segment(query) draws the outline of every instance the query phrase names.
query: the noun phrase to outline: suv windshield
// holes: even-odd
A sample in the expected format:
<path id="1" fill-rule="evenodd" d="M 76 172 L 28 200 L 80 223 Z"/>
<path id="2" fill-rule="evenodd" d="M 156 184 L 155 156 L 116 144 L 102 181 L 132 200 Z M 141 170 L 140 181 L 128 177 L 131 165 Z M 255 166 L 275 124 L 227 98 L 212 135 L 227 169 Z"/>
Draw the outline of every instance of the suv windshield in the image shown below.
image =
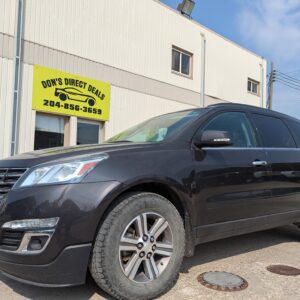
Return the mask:
<path id="1" fill-rule="evenodd" d="M 193 110 L 177 112 L 155 117 L 147 121 L 133 127 L 107 140 L 108 143 L 125 142 L 159 142 L 163 141 L 170 136 L 179 131 L 186 125 L 196 119 L 207 111 L 206 109 L 196 109 L 198 110 Z"/>

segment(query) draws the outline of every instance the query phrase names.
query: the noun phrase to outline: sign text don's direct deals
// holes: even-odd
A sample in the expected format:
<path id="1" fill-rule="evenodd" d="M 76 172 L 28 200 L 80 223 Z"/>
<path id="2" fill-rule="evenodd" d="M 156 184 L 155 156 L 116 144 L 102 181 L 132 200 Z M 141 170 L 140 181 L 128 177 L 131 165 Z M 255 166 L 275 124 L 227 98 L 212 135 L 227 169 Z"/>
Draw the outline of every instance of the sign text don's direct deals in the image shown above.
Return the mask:
<path id="1" fill-rule="evenodd" d="M 34 66 L 33 95 L 33 109 L 53 113 L 57 113 L 66 115 L 82 117 L 91 119 L 104 120 L 109 120 L 110 92 L 110 84 L 95 80 L 39 66 Z"/>

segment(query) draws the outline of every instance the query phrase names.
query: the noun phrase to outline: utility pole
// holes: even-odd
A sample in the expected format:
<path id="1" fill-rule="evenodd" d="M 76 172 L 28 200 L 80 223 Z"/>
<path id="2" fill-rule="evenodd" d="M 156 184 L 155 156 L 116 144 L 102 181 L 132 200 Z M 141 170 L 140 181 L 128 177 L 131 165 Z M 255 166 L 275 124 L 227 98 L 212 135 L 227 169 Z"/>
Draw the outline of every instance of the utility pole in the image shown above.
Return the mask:
<path id="1" fill-rule="evenodd" d="M 274 72 L 275 74 L 274 68 L 274 64 L 272 61 L 271 66 L 271 68 L 269 82 L 269 86 L 268 103 L 268 109 L 272 110 L 273 106 L 273 86 L 275 79 Z"/>

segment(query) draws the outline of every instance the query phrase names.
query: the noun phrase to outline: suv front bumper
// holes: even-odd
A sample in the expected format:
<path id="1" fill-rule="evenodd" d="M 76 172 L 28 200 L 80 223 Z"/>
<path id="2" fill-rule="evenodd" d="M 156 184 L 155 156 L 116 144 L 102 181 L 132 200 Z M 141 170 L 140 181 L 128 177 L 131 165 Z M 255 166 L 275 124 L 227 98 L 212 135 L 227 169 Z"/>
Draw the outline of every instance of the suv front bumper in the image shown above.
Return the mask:
<path id="1" fill-rule="evenodd" d="M 36 265 L 18 264 L 1 260 L 0 261 L 0 271 L 6 276 L 18 281 L 38 286 L 49 287 L 63 287 L 67 286 L 80 285 L 85 283 L 87 268 L 92 244 L 83 244 L 85 245 L 70 246 L 65 248 L 53 262 L 43 265 Z"/>
<path id="2" fill-rule="evenodd" d="M 83 284 L 85 280 L 93 241 L 97 232 L 98 225 L 103 213 L 111 201 L 114 197 L 114 191 L 120 182 L 111 181 L 107 182 L 86 183 L 63 185 L 54 185 L 34 187 L 11 190 L 5 200 L 5 208 L 0 217 L 0 227 L 7 222 L 16 220 L 37 219 L 44 219 L 58 217 L 59 221 L 47 246 L 40 252 L 28 252 L 24 253 L 16 251 L 8 251 L 0 248 L 0 272 L 7 276 L 23 282 L 41 286 L 66 286 Z"/>

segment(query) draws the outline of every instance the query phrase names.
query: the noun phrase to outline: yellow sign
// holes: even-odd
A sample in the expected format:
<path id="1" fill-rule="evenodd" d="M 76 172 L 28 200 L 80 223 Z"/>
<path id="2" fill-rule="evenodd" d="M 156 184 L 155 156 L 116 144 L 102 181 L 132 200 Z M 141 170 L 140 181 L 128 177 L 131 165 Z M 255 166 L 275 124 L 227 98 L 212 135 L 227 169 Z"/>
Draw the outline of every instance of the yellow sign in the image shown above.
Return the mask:
<path id="1" fill-rule="evenodd" d="M 33 99 L 32 104 L 34 110 L 66 115 L 75 116 L 92 119 L 101 120 L 109 120 L 110 96 L 110 84 L 55 70 L 36 65 L 34 67 L 33 90 Z"/>

